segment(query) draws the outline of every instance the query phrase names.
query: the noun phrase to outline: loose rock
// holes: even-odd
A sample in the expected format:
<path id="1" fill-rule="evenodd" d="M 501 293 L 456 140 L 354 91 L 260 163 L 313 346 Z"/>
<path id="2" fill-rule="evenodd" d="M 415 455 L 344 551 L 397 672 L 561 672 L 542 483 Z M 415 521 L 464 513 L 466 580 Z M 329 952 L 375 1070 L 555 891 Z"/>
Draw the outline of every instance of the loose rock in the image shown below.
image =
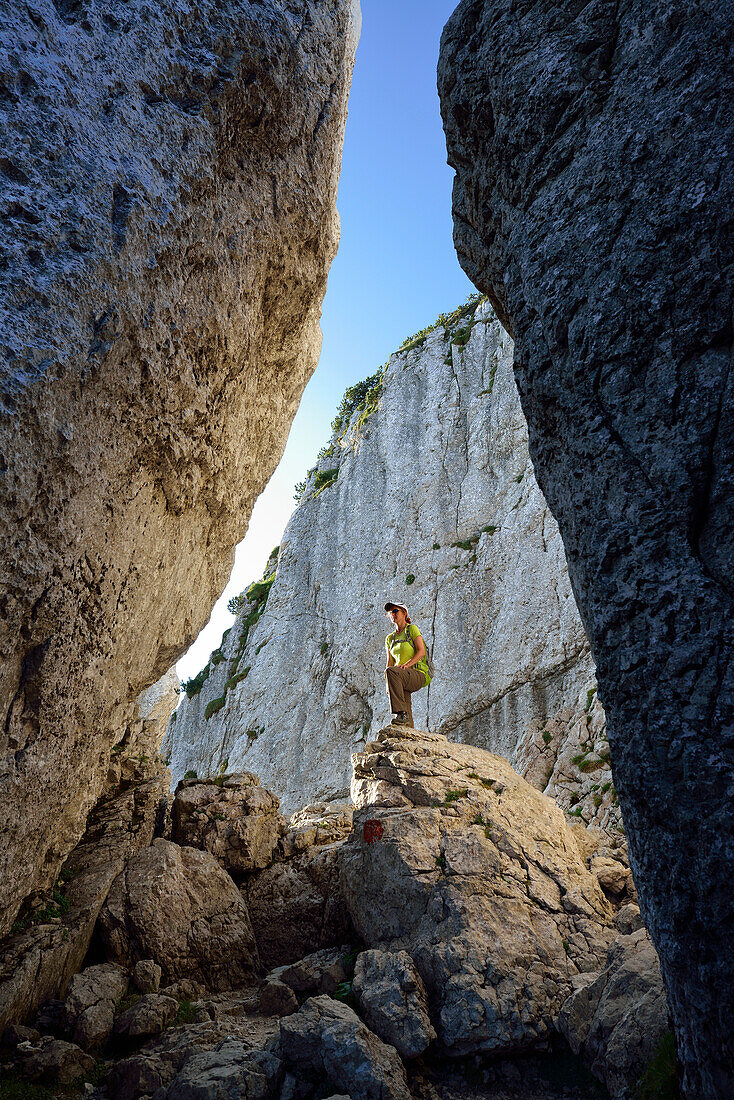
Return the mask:
<path id="1" fill-rule="evenodd" d="M 100 934 L 110 956 L 131 967 L 142 958 L 152 958 L 162 969 L 165 983 L 187 978 L 212 988 L 223 989 L 248 982 L 256 976 L 259 968 L 257 949 L 244 900 L 231 879 L 210 854 L 159 839 L 149 848 L 137 854 L 114 883 L 99 918 Z"/>
<path id="2" fill-rule="evenodd" d="M 303 1071 L 325 1076 L 334 1087 L 346 1087 L 353 1100 L 411 1100 L 405 1070 L 395 1049 L 384 1043 L 366 1027 L 348 1006 L 327 996 L 319 996 L 306 1001 L 298 1012 L 282 1020 L 280 1024 L 280 1049 L 285 1060 Z"/>
<path id="3" fill-rule="evenodd" d="M 131 1040 L 142 1040 L 158 1035 L 175 1017 L 179 1008 L 177 1000 L 164 995 L 150 993 L 144 995 L 132 1006 L 116 1017 L 114 1024 L 115 1035 L 120 1038 Z"/>
<path id="4" fill-rule="evenodd" d="M 230 872 L 242 873 L 269 866 L 280 838 L 286 831 L 286 821 L 278 812 L 279 799 L 260 786 L 256 776 L 244 774 L 222 776 L 215 781 L 182 781 L 177 790 L 173 808 L 173 840 L 182 845 L 187 845 L 209 852 Z"/>
<path id="5" fill-rule="evenodd" d="M 422 979 L 409 955 L 402 951 L 389 952 L 371 950 L 360 953 L 355 966 L 353 989 L 361 1015 L 370 1029 L 386 1042 L 393 1046 L 404 1059 L 413 1058 L 424 1053 L 436 1036 L 429 1015 L 427 993 Z"/>

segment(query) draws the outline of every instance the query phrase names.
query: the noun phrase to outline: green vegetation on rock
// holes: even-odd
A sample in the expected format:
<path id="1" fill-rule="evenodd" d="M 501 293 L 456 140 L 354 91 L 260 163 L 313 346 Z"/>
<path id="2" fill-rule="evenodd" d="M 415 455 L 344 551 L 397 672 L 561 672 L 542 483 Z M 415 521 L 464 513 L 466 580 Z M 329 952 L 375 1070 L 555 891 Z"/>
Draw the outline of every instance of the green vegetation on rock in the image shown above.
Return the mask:
<path id="1" fill-rule="evenodd" d="M 225 695 L 212 700 L 206 705 L 205 712 L 205 719 L 207 720 L 215 714 L 219 712 L 224 706 L 226 701 L 226 692 Z"/>
<path id="2" fill-rule="evenodd" d="M 429 335 L 440 327 L 443 327 L 445 338 L 460 322 L 474 313 L 478 306 L 487 301 L 486 294 L 472 293 L 462 305 L 448 313 L 442 313 L 434 322 L 407 339 L 400 345 L 399 352 L 403 352 L 412 350 L 423 345 Z M 451 343 L 459 343 L 455 339 Z"/>

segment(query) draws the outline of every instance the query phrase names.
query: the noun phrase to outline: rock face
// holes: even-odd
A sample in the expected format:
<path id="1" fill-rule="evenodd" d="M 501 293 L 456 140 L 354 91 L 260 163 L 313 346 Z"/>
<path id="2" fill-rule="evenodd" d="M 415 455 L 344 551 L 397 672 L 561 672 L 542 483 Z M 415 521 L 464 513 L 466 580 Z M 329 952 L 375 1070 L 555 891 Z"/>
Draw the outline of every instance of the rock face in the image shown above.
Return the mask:
<path id="1" fill-rule="evenodd" d="M 526 428 L 512 374 L 512 344 L 489 306 L 481 305 L 454 317 L 391 358 L 375 396 L 343 419 L 307 485 L 286 530 L 277 559 L 277 571 L 264 610 L 250 601 L 209 662 L 208 679 L 183 701 L 169 727 L 163 751 L 177 781 L 191 768 L 199 775 L 216 775 L 222 766 L 252 770 L 277 794 L 286 813 L 314 799 L 345 798 L 351 779 L 349 756 L 387 716 L 384 640 L 389 628 L 382 607 L 387 597 L 405 602 L 432 647 L 438 672 L 431 686 L 414 697 L 415 723 L 513 758 L 521 749 L 525 765 L 537 764 L 537 783 L 543 790 L 553 775 L 563 806 L 584 782 L 602 787 L 610 775 L 578 773 L 570 758 L 585 751 L 581 741 L 603 739 L 603 713 L 596 703 L 594 731 L 589 734 L 587 700 L 595 687 L 593 663 L 569 585 L 561 540 L 535 480 L 528 453 Z M 585 790 L 579 811 L 594 822 L 613 812 L 613 791 L 598 807 Z M 555 767 L 566 742 L 574 746 L 566 761 L 574 777 Z M 317 482 L 330 472 L 337 477 L 319 492 Z"/>
<path id="2" fill-rule="evenodd" d="M 678 0 L 562 6 L 550 0 L 518 5 L 512 0 L 463 0 L 444 30 L 439 67 L 439 87 L 450 162 L 457 171 L 454 192 L 455 241 L 461 263 L 515 337 L 515 365 L 537 478 L 562 533 L 574 587 L 598 668 L 600 694 L 608 715 L 612 759 L 645 921 L 657 948 L 674 1018 L 686 1096 L 725 1097 L 734 1089 L 734 934 L 734 832 L 730 794 L 734 780 L 734 416 L 731 318 L 734 175 L 731 171 L 734 27 L 726 3 L 692 9 Z"/>
<path id="3" fill-rule="evenodd" d="M 450 1054 L 510 1053 L 538 1045 L 548 1038 L 562 1005 L 572 991 L 572 976 L 601 968 L 614 933 L 611 908 L 586 864 L 560 808 L 521 779 L 504 759 L 472 747 L 452 744 L 440 735 L 386 728 L 354 761 L 355 829 L 343 850 L 342 881 L 346 902 L 356 929 L 368 947 L 406 950 L 418 968 L 434 1007 L 433 1021 L 441 1044 Z"/>
<path id="4" fill-rule="evenodd" d="M 339 232 L 335 204 L 348 90 L 359 18 L 356 1 L 206 0 L 80 4 L 32 0 L 7 12 L 0 34 L 3 152 L 0 168 L 1 248 L 0 553 L 0 641 L 1 787 L 0 932 L 6 931 L 30 890 L 47 888 L 80 835 L 105 779 L 113 739 L 128 719 L 130 701 L 164 672 L 195 637 L 227 577 L 254 501 L 276 465 L 304 386 L 316 363 L 320 344 L 319 311 Z"/>
<path id="5" fill-rule="evenodd" d="M 251 980 L 259 970 L 258 954 L 246 906 L 232 880 L 210 854 L 159 839 L 128 862 L 124 871 L 114 882 L 100 915 L 98 927 L 109 957 L 129 967 L 141 959 L 152 959 L 162 968 L 164 984 L 190 978 L 214 989 L 226 989 Z"/>

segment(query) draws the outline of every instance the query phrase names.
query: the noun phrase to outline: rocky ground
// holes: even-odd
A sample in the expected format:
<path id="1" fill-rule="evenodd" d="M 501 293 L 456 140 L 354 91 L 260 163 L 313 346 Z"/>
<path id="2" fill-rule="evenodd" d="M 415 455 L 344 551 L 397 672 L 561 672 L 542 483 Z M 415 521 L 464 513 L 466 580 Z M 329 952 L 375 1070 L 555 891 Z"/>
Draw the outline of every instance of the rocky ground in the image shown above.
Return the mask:
<path id="1" fill-rule="evenodd" d="M 77 1089 L 101 1100 L 214 1100 L 238 1096 L 292 1100 L 348 1096 L 355 1100 L 471 1100 L 481 1097 L 545 1100 L 624 1096 L 648 1063 L 668 1027 L 665 998 L 654 952 L 641 921 L 623 839 L 571 822 L 555 803 L 524 781 L 503 758 L 420 731 L 387 727 L 355 757 L 351 807 L 312 806 L 285 821 L 274 797 L 248 772 L 180 784 L 172 805 L 158 794 L 155 814 L 145 813 L 148 776 L 130 774 L 127 798 L 139 818 L 128 845 L 88 907 L 83 936 L 67 913 L 18 932 L 5 943 L 0 1002 L 4 1007 L 1 1062 L 5 1088 Z M 38 959 L 59 959 L 59 941 L 75 949 L 76 969 L 67 957 L 39 998 L 33 991 Z M 97 859 L 110 851 L 110 820 L 95 822 Z M 119 790 L 107 813 L 121 809 Z"/>

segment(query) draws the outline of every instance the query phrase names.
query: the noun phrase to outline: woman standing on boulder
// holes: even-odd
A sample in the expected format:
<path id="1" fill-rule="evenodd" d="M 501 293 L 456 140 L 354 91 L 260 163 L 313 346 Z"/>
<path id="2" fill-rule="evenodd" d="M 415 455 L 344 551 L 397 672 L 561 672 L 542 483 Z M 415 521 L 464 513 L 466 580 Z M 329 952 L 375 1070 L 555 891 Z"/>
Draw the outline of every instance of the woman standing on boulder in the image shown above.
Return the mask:
<path id="1" fill-rule="evenodd" d="M 396 629 L 386 637 L 387 665 L 385 671 L 387 690 L 393 715 L 391 724 L 413 727 L 411 694 L 429 684 L 431 680 L 425 644 L 418 627 L 412 624 L 406 607 L 392 602 L 387 602 L 384 609 Z"/>

